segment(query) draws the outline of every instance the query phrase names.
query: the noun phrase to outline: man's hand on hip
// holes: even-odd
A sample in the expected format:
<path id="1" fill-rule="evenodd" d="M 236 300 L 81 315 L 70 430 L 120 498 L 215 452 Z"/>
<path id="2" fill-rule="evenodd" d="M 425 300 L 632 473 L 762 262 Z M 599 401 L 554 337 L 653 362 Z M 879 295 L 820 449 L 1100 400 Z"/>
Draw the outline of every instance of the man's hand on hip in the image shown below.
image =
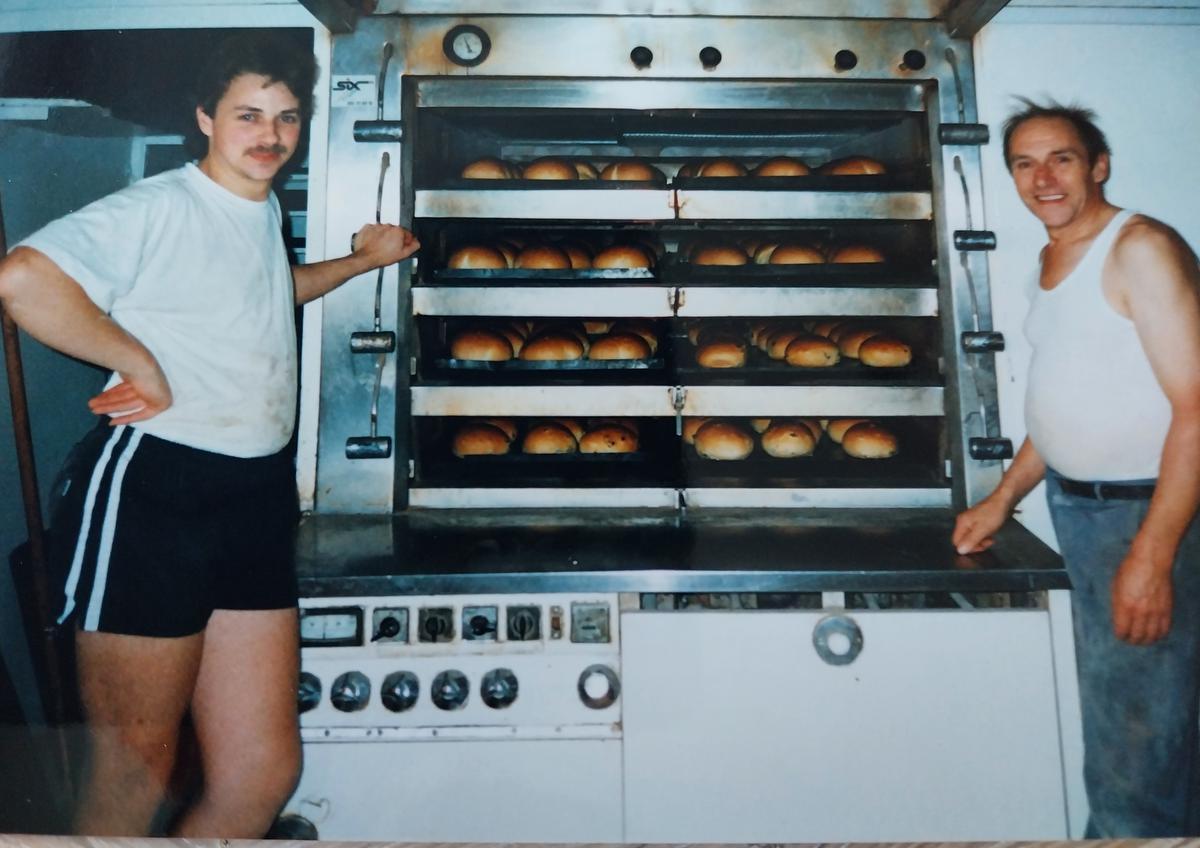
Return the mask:
<path id="1" fill-rule="evenodd" d="M 122 381 L 90 399 L 88 403 L 89 408 L 94 414 L 110 416 L 112 426 L 133 423 L 150 419 L 168 408 L 173 400 L 169 385 L 160 367 L 155 363 L 152 369 L 147 369 L 145 374 L 121 373 Z"/>
<path id="2" fill-rule="evenodd" d="M 1166 568 L 1138 550 L 1135 545 L 1126 556 L 1118 569 L 1111 588 L 1114 633 L 1118 638 L 1135 645 L 1148 645 L 1162 638 L 1170 630 L 1173 599 L 1173 590 L 1169 560 Z"/>

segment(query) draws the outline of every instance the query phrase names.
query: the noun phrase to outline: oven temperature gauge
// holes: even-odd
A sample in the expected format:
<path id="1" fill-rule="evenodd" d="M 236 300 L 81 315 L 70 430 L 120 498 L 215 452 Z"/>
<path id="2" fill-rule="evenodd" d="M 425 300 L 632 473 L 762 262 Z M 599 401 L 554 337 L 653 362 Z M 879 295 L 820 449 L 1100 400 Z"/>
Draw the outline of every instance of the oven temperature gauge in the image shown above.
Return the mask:
<path id="1" fill-rule="evenodd" d="M 336 647 L 361 645 L 362 639 L 363 611 L 361 607 L 326 607 L 302 609 L 300 613 L 300 635 L 302 647 Z"/>
<path id="2" fill-rule="evenodd" d="M 454 27 L 448 31 L 443 41 L 443 50 L 447 58 L 452 62 L 463 67 L 475 67 L 484 62 L 490 53 L 491 45 L 490 38 L 484 30 L 474 25 L 465 24 Z"/>

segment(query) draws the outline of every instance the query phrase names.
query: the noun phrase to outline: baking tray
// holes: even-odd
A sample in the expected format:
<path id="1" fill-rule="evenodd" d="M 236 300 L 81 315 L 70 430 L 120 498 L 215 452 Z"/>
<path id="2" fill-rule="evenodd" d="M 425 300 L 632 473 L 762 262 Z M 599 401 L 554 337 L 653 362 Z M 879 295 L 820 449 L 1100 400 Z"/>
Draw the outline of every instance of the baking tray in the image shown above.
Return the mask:
<path id="1" fill-rule="evenodd" d="M 452 371 L 466 371 L 496 373 L 528 372 L 549 372 L 562 373 L 600 371 L 621 371 L 662 369 L 667 365 L 664 359 L 657 357 L 651 359 L 631 360 L 591 360 L 587 359 L 569 360 L 530 361 L 517 359 L 497 361 L 464 360 L 447 358 L 435 359 L 433 364 L 437 368 Z"/>
<path id="2" fill-rule="evenodd" d="M 697 349 L 684 339 L 676 346 L 679 351 L 676 372 L 682 379 L 693 384 L 729 383 L 738 384 L 776 384 L 780 383 L 814 385 L 940 385 L 942 381 L 934 363 L 915 350 L 912 362 L 904 367 L 886 368 L 866 366 L 857 361 L 844 358 L 836 364 L 828 367 L 807 368 L 792 366 L 781 360 L 773 360 L 766 354 L 746 342 L 746 365 L 740 368 L 706 368 L 699 365 L 695 358 Z"/>
<path id="3" fill-rule="evenodd" d="M 660 178 L 648 180 L 613 180 L 593 179 L 563 180 L 495 179 L 475 179 L 453 178 L 442 181 L 436 185 L 416 187 L 428 190 L 488 190 L 536 191 L 562 189 L 582 189 L 602 191 L 629 189 L 646 189 L 663 188 L 668 184 L 665 175 Z"/>
<path id="4" fill-rule="evenodd" d="M 837 191 L 860 192 L 917 191 L 929 188 L 928 180 L 919 180 L 913 173 L 898 172 L 889 174 L 869 175 L 828 175 L 814 174 L 792 177 L 693 177 L 675 178 L 671 183 L 672 187 L 684 190 L 784 191 Z"/>
<path id="5" fill-rule="evenodd" d="M 796 286 L 858 286 L 908 288 L 932 288 L 938 285 L 933 267 L 918 269 L 887 263 L 839 263 L 783 265 L 751 264 L 736 266 L 698 265 L 681 261 L 673 261 L 662 266 L 661 275 L 665 282 L 680 285 L 713 284 L 723 285 L 752 284 L 766 284 Z"/>
<path id="6" fill-rule="evenodd" d="M 555 284 L 577 282 L 610 282 L 614 283 L 631 282 L 643 283 L 655 281 L 657 274 L 655 268 L 579 269 L 456 269 L 443 268 L 433 270 L 426 284 L 478 284 L 482 282 L 501 284 L 517 283 L 526 284 Z"/>

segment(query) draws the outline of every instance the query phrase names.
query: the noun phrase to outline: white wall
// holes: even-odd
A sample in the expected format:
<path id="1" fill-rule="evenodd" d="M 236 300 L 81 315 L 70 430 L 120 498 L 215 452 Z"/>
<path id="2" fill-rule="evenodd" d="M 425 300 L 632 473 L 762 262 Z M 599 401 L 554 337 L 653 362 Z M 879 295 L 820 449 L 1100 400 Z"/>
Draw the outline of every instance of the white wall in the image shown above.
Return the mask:
<path id="1" fill-rule="evenodd" d="M 1027 304 L 1023 290 L 1045 238 L 1044 230 L 1019 201 L 1003 164 L 1000 127 L 1014 107 L 1013 95 L 1080 103 L 1096 111 L 1113 150 L 1113 171 L 1106 194 L 1116 205 L 1143 211 L 1172 225 L 1196 248 L 1200 248 L 1200 121 L 1200 9 L 1151 9 L 1066 7 L 1060 4 L 1031 6 L 1028 0 L 1003 10 L 975 39 L 980 120 L 992 128 L 992 142 L 983 152 L 987 228 L 996 231 L 999 245 L 990 260 L 992 295 L 996 327 L 1007 336 L 1007 350 L 996 357 L 1003 433 L 1018 444 L 1024 436 L 1023 405 L 1029 350 L 1021 331 Z M 1044 540 L 1055 543 L 1040 485 L 1022 506 L 1021 520 Z"/>

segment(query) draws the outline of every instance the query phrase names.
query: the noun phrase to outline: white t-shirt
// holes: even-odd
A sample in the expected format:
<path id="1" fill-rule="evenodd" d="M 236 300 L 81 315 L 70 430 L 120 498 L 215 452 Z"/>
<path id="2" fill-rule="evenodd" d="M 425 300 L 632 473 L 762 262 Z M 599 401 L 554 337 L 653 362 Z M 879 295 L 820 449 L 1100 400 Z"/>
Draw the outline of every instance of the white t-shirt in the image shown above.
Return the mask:
<path id="1" fill-rule="evenodd" d="M 164 371 L 173 395 L 173 405 L 157 416 L 132 426 L 157 437 L 192 447 L 238 457 L 266 456 L 281 450 L 290 439 L 296 410 L 297 368 L 293 281 L 283 241 L 281 211 L 273 193 L 267 201 L 249 201 L 222 188 L 192 163 L 132 185 L 47 225 L 21 243 L 44 254 L 82 286 L 89 298 L 150 350 Z"/>

